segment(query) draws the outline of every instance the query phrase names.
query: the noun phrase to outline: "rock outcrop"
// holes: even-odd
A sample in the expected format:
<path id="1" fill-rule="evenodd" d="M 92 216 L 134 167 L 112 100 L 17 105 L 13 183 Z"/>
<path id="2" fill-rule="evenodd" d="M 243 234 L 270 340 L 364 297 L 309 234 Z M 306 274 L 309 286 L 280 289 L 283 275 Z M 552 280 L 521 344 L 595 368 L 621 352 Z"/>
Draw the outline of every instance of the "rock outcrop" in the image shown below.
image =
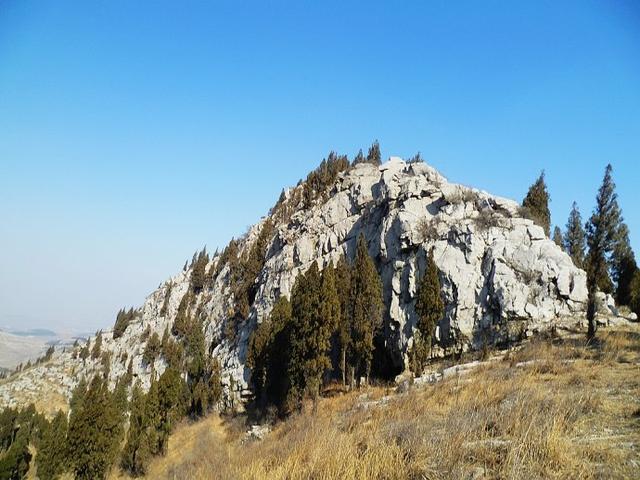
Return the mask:
<path id="1" fill-rule="evenodd" d="M 248 339 L 255 326 L 267 317 L 276 299 L 281 295 L 289 295 L 297 275 L 316 261 L 322 267 L 338 260 L 341 255 L 353 256 L 358 235 L 364 236 L 383 280 L 385 307 L 384 341 L 397 373 L 402 371 L 415 327 L 414 296 L 417 280 L 425 269 L 427 251 L 432 249 L 439 269 L 447 313 L 436 329 L 437 353 L 445 354 L 526 337 L 536 332 L 562 325 L 584 311 L 587 299 L 586 276 L 556 244 L 545 236 L 543 229 L 522 216 L 516 202 L 449 182 L 433 168 L 423 163 L 408 164 L 398 158 L 392 158 L 383 165 L 359 164 L 340 174 L 334 184 L 303 209 L 302 184 L 285 192 L 270 216 L 263 219 L 239 240 L 239 256 L 246 255 L 268 220 L 273 226 L 273 235 L 269 240 L 265 263 L 256 280 L 257 291 L 247 319 L 233 324 L 233 333 L 229 333 L 230 316 L 234 306 L 233 286 L 230 281 L 230 266 L 221 255 L 214 256 L 207 268 L 217 272 L 210 285 L 194 297 L 192 309 L 205 319 L 206 335 L 212 354 L 221 360 L 228 401 L 248 390 L 250 374 L 244 365 Z M 174 322 L 181 301 L 188 289 L 191 272 L 188 268 L 163 284 L 146 299 L 138 319 L 131 323 L 122 336 L 114 341 L 109 331 L 104 332 L 102 349 L 111 352 L 110 376 L 112 383 L 125 371 L 129 360 L 133 361 L 134 375 L 147 387 L 152 372 L 160 373 L 165 369 L 161 358 L 151 368 L 141 358 L 144 350 L 143 332 L 148 329 L 161 335 Z M 101 368 L 99 360 L 72 359 L 73 352 L 57 352 L 52 362 L 73 364 L 69 378 L 60 382 L 67 395 L 70 383 Z"/>

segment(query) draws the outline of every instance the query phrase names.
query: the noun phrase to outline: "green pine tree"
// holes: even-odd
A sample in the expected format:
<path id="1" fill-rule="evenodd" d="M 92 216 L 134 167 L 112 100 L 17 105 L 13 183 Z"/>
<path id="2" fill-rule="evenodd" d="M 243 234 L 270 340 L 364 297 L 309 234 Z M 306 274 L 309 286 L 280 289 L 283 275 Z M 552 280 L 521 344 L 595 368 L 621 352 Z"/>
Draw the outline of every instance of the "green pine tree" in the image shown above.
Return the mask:
<path id="1" fill-rule="evenodd" d="M 557 226 L 555 226 L 553 236 L 553 240 L 560 248 L 564 248 L 563 241 L 563 237 L 561 229 Z"/>
<path id="2" fill-rule="evenodd" d="M 331 366 L 331 362 L 329 356 L 329 351 L 331 347 L 331 338 L 336 331 L 341 321 L 341 305 L 339 295 L 337 289 L 337 283 L 336 272 L 331 263 L 323 269 L 321 277 L 320 306 L 320 315 L 318 329 L 316 333 L 319 355 L 325 364 L 323 372 L 318 371 L 319 376 L 314 380 L 318 383 L 322 383 L 322 376 Z"/>
<path id="3" fill-rule="evenodd" d="M 73 414 L 81 409 L 84 402 L 85 394 L 86 396 L 87 384 L 86 380 L 83 376 L 74 388 L 70 399 L 69 408 Z"/>
<path id="4" fill-rule="evenodd" d="M 630 298 L 629 305 L 630 309 L 640 317 L 640 268 L 634 274 L 633 278 L 630 285 Z"/>
<path id="5" fill-rule="evenodd" d="M 581 215 L 576 202 L 573 202 L 572 209 L 569 216 L 563 241 L 565 251 L 569 254 L 576 266 L 580 268 L 584 267 L 585 260 L 586 236 L 582 223 Z"/>
<path id="6" fill-rule="evenodd" d="M 105 478 L 117 455 L 122 434 L 121 413 L 117 409 L 114 399 L 107 387 L 106 381 L 96 375 L 91 382 L 82 402 L 72 412 L 69 422 L 69 429 L 67 446 L 73 472 L 77 479 L 96 479 Z"/>
<path id="7" fill-rule="evenodd" d="M 342 377 L 342 382 L 346 387 L 347 375 L 347 360 L 349 353 L 352 332 L 351 331 L 351 269 L 344 255 L 339 258 L 336 268 L 336 291 L 337 289 L 340 305 L 340 316 L 337 328 L 337 338 L 339 353 L 340 372 Z"/>
<path id="8" fill-rule="evenodd" d="M 527 194 L 523 201 L 522 206 L 526 209 L 533 219 L 535 223 L 543 228 L 548 237 L 550 234 L 550 218 L 549 201 L 550 199 L 545 181 L 545 175 L 543 171 L 535 182 L 531 185 Z"/>
<path id="9" fill-rule="evenodd" d="M 380 148 L 379 144 L 377 140 L 375 140 L 369 149 L 367 156 L 366 161 L 374 165 L 381 165 L 381 155 Z"/>
<path id="10" fill-rule="evenodd" d="M 147 365 L 152 365 L 156 359 L 161 354 L 162 344 L 160 338 L 156 332 L 153 333 L 147 342 L 143 355 L 143 359 Z"/>
<path id="11" fill-rule="evenodd" d="M 586 226 L 587 242 L 589 248 L 587 270 L 588 295 L 587 316 L 589 326 L 587 338 L 592 339 L 595 335 L 597 326 L 595 320 L 597 311 L 596 296 L 598 289 L 606 293 L 613 293 L 613 284 L 609 274 L 607 261 L 614 249 L 621 219 L 620 210 L 617 201 L 617 195 L 615 191 L 615 184 L 612 178 L 612 168 L 610 164 L 606 167 L 602 184 L 596 198 L 596 206 Z"/>
<path id="12" fill-rule="evenodd" d="M 113 338 L 116 339 L 122 336 L 130 323 L 136 316 L 136 311 L 132 308 L 128 311 L 124 309 L 119 310 L 117 314 L 116 319 L 113 330 Z"/>
<path id="13" fill-rule="evenodd" d="M 94 361 L 95 360 L 99 358 L 101 354 L 102 338 L 102 331 L 99 331 L 95 339 L 93 348 L 91 351 L 91 357 Z"/>
<path id="14" fill-rule="evenodd" d="M 292 386 L 290 393 L 290 401 L 294 404 L 298 404 L 301 398 L 307 393 L 315 398 L 320 391 L 322 374 L 330 365 L 328 354 L 331 328 L 324 319 L 322 313 L 321 276 L 315 261 L 306 273 L 298 276 L 292 290 L 292 324 L 293 332 L 291 340 L 291 358 L 289 366 L 289 374 Z"/>
<path id="15" fill-rule="evenodd" d="M 610 263 L 611 267 L 612 278 L 616 285 L 615 296 L 617 305 L 629 305 L 631 298 L 631 284 L 635 273 L 638 268 L 633 250 L 632 250 L 629 239 L 629 233 L 627 225 L 621 219 L 616 233 L 616 237 Z"/>
<path id="16" fill-rule="evenodd" d="M 0 478 L 14 480 L 26 478 L 32 457 L 29 447 L 31 432 L 29 421 L 30 416 L 23 411 L 17 417 L 14 424 L 12 424 L 11 439 L 10 445 L 7 451 L 0 456 Z"/>
<path id="17" fill-rule="evenodd" d="M 424 163 L 424 160 L 420 152 L 418 152 L 406 162 L 409 164 L 411 164 Z"/>
<path id="18" fill-rule="evenodd" d="M 165 317 L 167 316 L 169 304 L 173 288 L 173 282 L 170 280 L 166 286 L 164 299 L 160 312 L 160 316 Z"/>
<path id="19" fill-rule="evenodd" d="M 286 398 L 290 383 L 287 372 L 288 372 L 292 318 L 291 303 L 283 296 L 276 301 L 269 317 L 259 324 L 250 337 L 247 359 L 247 365 L 251 370 L 251 377 L 259 407 L 264 408 L 269 404 L 273 404 L 283 413 Z"/>
<path id="20" fill-rule="evenodd" d="M 364 237 L 360 235 L 357 242 L 356 255 L 351 274 L 351 312 L 352 316 L 351 343 L 354 372 L 357 376 L 358 386 L 362 375 L 368 380 L 374 348 L 374 339 L 382 325 L 382 284 L 372 259 L 369 255 L 367 246 Z"/>
<path id="21" fill-rule="evenodd" d="M 263 268 L 267 258 L 268 248 L 273 237 L 274 227 L 273 222 L 268 218 L 263 224 L 257 237 L 246 256 L 234 271 L 234 296 L 236 304 L 235 316 L 240 319 L 245 319 L 248 317 L 251 305 L 255 299 L 259 286 L 257 282 L 258 277 Z"/>
<path id="22" fill-rule="evenodd" d="M 63 411 L 59 411 L 47 426 L 42 435 L 36 458 L 37 468 L 37 475 L 42 480 L 52 480 L 60 475 L 66 470 L 67 464 L 66 454 L 65 448 L 68 425 L 67 416 Z"/>
<path id="23" fill-rule="evenodd" d="M 190 278 L 190 288 L 193 293 L 196 294 L 200 293 L 203 289 L 205 285 L 205 275 L 206 267 L 209 262 L 209 256 L 205 246 L 202 251 L 194 253 L 194 259 L 192 262 L 192 270 Z"/>
<path id="24" fill-rule="evenodd" d="M 186 410 L 186 399 L 183 398 L 183 382 L 179 372 L 172 368 L 166 368 L 158 381 L 159 417 L 157 429 L 158 429 L 158 438 L 159 452 L 164 455 L 167 451 L 168 439 L 176 422 L 182 417 Z"/>
<path id="25" fill-rule="evenodd" d="M 416 294 L 416 303 L 415 308 L 418 315 L 417 329 L 419 334 L 414 340 L 414 346 L 412 354 L 412 360 L 415 375 L 421 374 L 431 350 L 432 339 L 437 323 L 444 317 L 444 303 L 442 299 L 441 287 L 439 279 L 439 271 L 433 256 L 433 250 L 431 250 L 427 257 L 427 262 L 425 271 L 419 282 Z"/>
<path id="26" fill-rule="evenodd" d="M 352 165 L 356 165 L 362 163 L 363 163 L 367 160 L 366 159 L 363 153 L 362 149 L 360 149 L 354 158 L 352 162 Z"/>
<path id="27" fill-rule="evenodd" d="M 145 408 L 146 410 L 146 398 L 139 385 L 138 383 L 133 387 L 130 405 L 129 428 L 126 442 L 121 454 L 120 466 L 126 471 L 135 476 L 145 475 L 147 465 L 151 456 L 146 431 L 147 430 Z"/>

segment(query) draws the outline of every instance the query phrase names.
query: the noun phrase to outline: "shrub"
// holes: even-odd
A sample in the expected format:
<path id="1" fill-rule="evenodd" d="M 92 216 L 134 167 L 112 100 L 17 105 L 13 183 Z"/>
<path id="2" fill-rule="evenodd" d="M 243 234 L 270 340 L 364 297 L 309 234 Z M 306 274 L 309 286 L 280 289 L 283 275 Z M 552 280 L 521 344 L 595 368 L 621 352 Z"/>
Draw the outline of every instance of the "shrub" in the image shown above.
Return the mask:
<path id="1" fill-rule="evenodd" d="M 501 226 L 501 217 L 489 208 L 483 208 L 474 219 L 474 222 L 479 231 L 483 231 L 490 230 L 488 229 Z"/>
<path id="2" fill-rule="evenodd" d="M 436 216 L 429 219 L 425 218 L 421 219 L 418 225 L 418 230 L 420 238 L 422 242 L 434 242 L 442 238 L 439 232 L 440 227 L 446 222 L 440 217 Z"/>

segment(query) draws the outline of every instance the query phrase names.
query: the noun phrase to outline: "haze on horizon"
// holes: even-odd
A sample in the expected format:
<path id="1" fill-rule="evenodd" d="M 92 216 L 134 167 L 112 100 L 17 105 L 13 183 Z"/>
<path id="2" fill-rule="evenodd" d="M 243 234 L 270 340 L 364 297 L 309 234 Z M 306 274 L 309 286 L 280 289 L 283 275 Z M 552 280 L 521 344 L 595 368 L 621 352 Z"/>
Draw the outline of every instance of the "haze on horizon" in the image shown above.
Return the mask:
<path id="1" fill-rule="evenodd" d="M 564 227 L 573 200 L 578 201 L 584 220 L 590 215 L 606 164 L 612 162 L 619 199 L 635 251 L 640 251 L 640 216 L 636 190 L 640 180 L 640 10 L 636 2 L 441 3 L 432 2 L 380 3 L 327 2 L 287 5 L 283 2 L 157 3 L 115 1 L 99 3 L 10 0 L 0 3 L 0 326 L 24 329 L 41 327 L 85 332 L 111 326 L 120 306 L 139 306 L 150 291 L 180 268 L 205 243 L 211 252 L 242 233 L 268 211 L 284 187 L 293 185 L 333 150 L 352 156 L 378 138 L 384 158 L 394 154 L 407 158 L 418 152 L 451 180 L 519 201 L 543 168 L 549 185 L 553 225 Z"/>

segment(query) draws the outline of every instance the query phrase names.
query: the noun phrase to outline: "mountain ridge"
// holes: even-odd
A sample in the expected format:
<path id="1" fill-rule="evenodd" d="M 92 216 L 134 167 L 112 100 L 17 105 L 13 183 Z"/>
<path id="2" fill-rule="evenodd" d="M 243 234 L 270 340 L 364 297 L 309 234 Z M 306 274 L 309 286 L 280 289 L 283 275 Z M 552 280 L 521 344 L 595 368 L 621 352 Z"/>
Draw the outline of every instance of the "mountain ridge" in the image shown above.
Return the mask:
<path id="1" fill-rule="evenodd" d="M 197 258 L 151 293 L 124 326 L 121 336 L 115 337 L 113 328 L 102 331 L 102 352 L 109 352 L 108 374 L 112 388 L 131 362 L 133 374 L 147 390 L 152 376 L 162 374 L 167 362 L 162 356 L 149 363 L 144 360 L 144 351 L 154 333 L 160 336 L 173 327 L 181 309 L 202 320 L 210 355 L 221 361 L 225 403 L 250 398 L 250 372 L 245 365 L 248 339 L 257 324 L 265 319 L 278 296 L 290 294 L 296 276 L 316 261 L 320 267 L 336 262 L 341 255 L 353 256 L 357 236 L 364 235 L 384 284 L 384 344 L 393 366 L 392 374 L 403 373 L 416 324 L 413 295 L 418 277 L 424 269 L 426 251 L 433 249 L 440 273 L 447 312 L 435 331 L 435 354 L 440 356 L 524 338 L 534 333 L 577 323 L 575 317 L 584 312 L 587 297 L 585 272 L 575 267 L 568 255 L 547 238 L 542 228 L 523 216 L 519 203 L 449 181 L 428 164 L 391 157 L 385 164 L 325 162 L 294 188 L 285 189 L 276 205 L 244 235 L 206 261 L 204 285 L 196 292 L 192 284 Z M 49 365 L 34 367 L 45 370 L 33 375 L 34 390 L 51 389 L 68 398 L 79 379 L 102 371 L 104 362 L 99 358 L 78 359 L 81 346 L 55 353 Z M 259 241 L 265 243 L 256 277 L 243 280 L 252 300 L 240 308 L 242 296 L 232 271 L 234 262 L 246 259 Z M 0 386 L 0 404 L 16 405 L 15 391 L 8 382 Z M 53 371 L 57 381 L 45 385 L 38 377 Z M 271 229 L 267 238 L 260 238 L 266 227 Z M 90 338 L 88 348 L 95 347 L 96 337 Z"/>

